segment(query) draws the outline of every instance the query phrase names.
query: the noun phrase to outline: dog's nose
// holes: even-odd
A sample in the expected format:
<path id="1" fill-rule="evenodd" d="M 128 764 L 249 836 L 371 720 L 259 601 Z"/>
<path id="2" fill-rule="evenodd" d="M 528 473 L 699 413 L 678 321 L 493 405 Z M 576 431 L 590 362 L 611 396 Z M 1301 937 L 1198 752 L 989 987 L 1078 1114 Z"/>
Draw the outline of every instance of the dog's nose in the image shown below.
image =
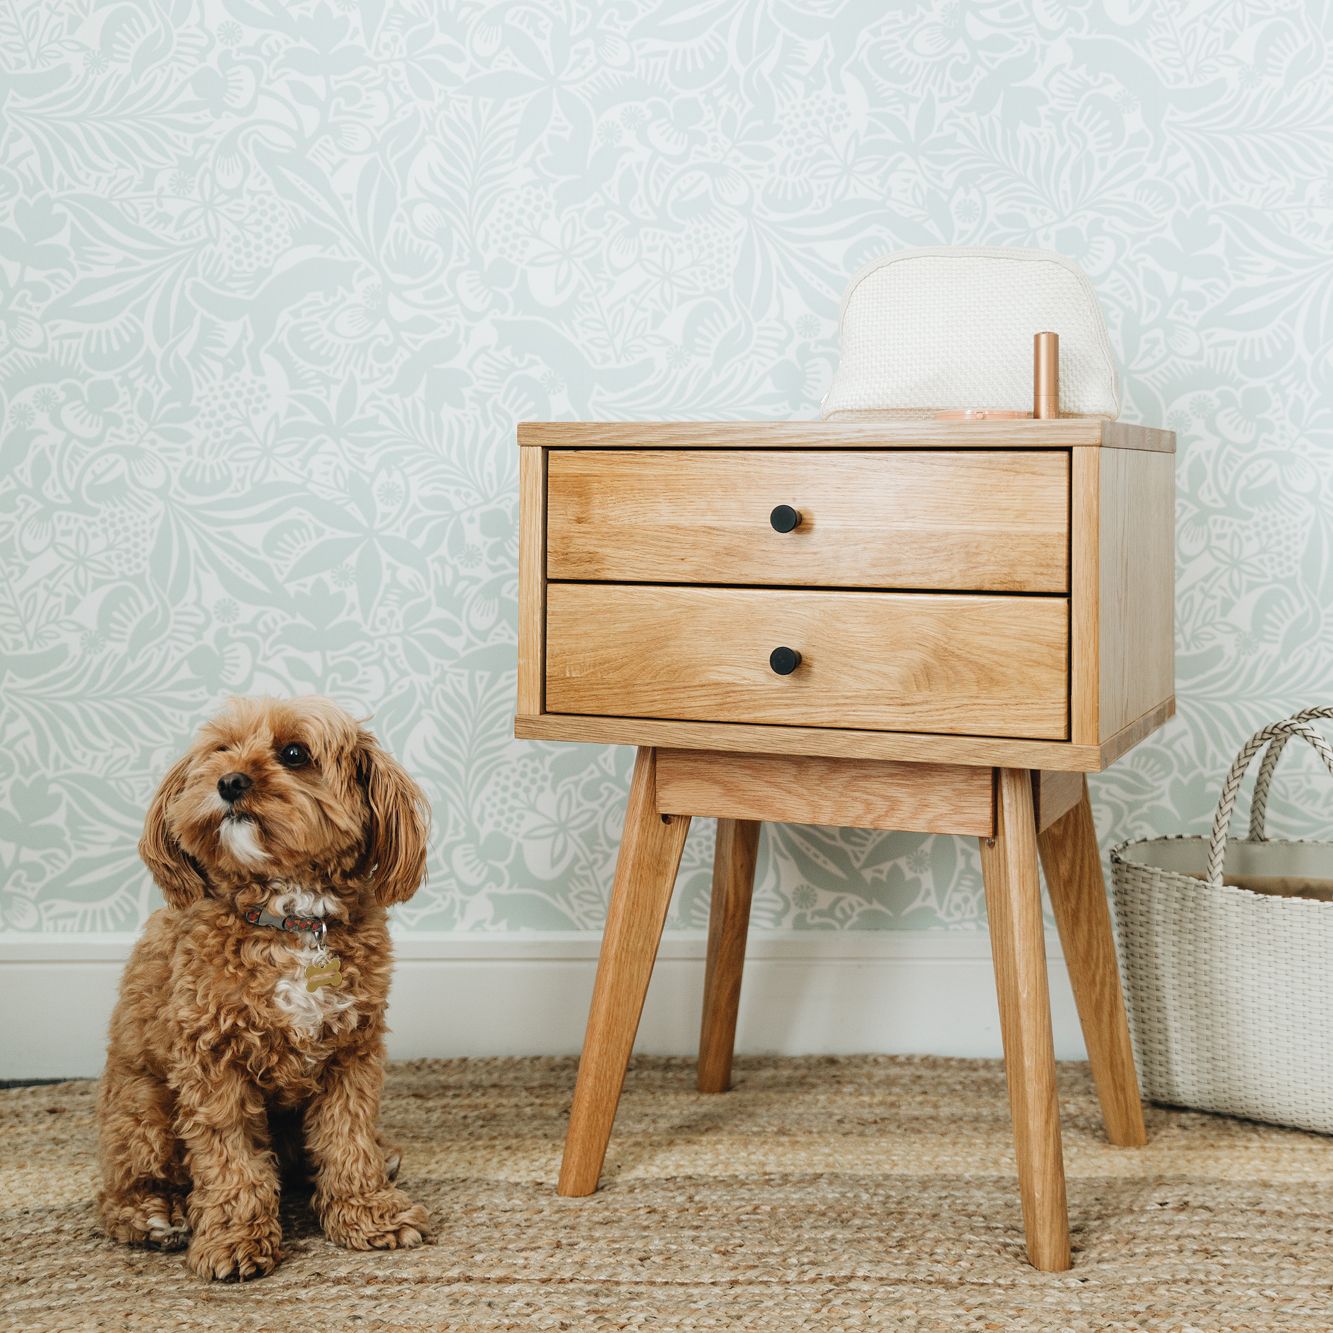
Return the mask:
<path id="1" fill-rule="evenodd" d="M 239 799 L 253 784 L 252 779 L 245 773 L 237 771 L 226 774 L 218 780 L 217 787 L 219 794 L 226 802 L 231 803 Z"/>

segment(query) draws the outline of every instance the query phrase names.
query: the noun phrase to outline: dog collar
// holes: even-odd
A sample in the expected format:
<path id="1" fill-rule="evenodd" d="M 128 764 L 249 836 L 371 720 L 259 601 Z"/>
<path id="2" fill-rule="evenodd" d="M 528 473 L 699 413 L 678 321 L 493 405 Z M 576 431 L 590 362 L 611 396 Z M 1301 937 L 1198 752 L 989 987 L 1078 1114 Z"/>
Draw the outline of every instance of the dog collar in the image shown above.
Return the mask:
<path id="1" fill-rule="evenodd" d="M 278 929 L 290 934 L 308 937 L 318 950 L 315 960 L 305 969 L 306 991 L 314 992 L 325 986 L 337 989 L 343 982 L 339 957 L 329 950 L 325 942 L 327 923 L 323 917 L 292 914 L 280 916 L 268 911 L 266 907 L 256 906 L 244 910 L 244 919 L 250 924 Z"/>
<path id="2" fill-rule="evenodd" d="M 243 911 L 244 918 L 249 924 L 269 927 L 279 929 L 289 933 L 313 936 L 320 943 L 327 932 L 327 923 L 323 917 L 288 914 L 280 916 L 270 912 L 264 906 L 254 906 Z"/>

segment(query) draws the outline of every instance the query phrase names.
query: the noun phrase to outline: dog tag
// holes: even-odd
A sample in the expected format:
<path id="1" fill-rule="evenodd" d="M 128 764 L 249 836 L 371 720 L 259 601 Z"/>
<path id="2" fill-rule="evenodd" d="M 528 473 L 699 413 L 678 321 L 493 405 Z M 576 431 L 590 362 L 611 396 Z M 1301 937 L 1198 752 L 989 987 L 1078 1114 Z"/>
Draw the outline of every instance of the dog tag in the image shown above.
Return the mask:
<path id="1" fill-rule="evenodd" d="M 339 988 L 343 981 L 340 962 L 336 955 L 326 955 L 306 968 L 307 992 L 316 992 L 322 987 Z"/>

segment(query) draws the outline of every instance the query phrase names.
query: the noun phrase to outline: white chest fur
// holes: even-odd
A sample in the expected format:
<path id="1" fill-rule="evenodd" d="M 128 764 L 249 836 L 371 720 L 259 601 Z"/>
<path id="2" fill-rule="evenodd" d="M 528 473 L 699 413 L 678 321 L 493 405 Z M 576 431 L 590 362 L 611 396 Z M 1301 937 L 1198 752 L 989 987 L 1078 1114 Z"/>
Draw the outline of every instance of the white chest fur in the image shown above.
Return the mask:
<path id="1" fill-rule="evenodd" d="M 293 1028 L 308 1036 L 318 1036 L 331 1019 L 354 1008 L 355 997 L 342 987 L 322 986 L 312 992 L 308 986 L 307 970 L 318 960 L 320 952 L 317 946 L 303 935 L 300 948 L 291 949 L 292 964 L 291 971 L 277 979 L 273 996 L 275 1006 Z M 268 901 L 267 910 L 275 915 L 325 916 L 334 904 L 324 896 L 298 886 L 278 885 L 278 892 Z"/>

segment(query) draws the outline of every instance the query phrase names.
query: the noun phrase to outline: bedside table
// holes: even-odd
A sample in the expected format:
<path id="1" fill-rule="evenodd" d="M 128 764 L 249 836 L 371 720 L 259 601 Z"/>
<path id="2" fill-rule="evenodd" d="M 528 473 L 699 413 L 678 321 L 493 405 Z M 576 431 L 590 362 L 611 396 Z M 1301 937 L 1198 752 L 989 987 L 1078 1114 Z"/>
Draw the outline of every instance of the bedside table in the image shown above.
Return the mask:
<path id="1" fill-rule="evenodd" d="M 760 823 L 778 821 L 972 835 L 980 841 L 1028 1254 L 1039 1269 L 1067 1269 L 1070 1257 L 1038 870 L 1043 863 L 1109 1137 L 1114 1144 L 1141 1145 L 1146 1139 L 1085 773 L 1101 770 L 1173 715 L 1174 436 L 1169 432 L 1088 418 L 960 423 L 876 418 L 828 423 L 526 423 L 520 426 L 519 738 L 633 744 L 638 749 L 559 1183 L 562 1195 L 595 1191 L 691 815 L 718 818 L 699 1069 L 701 1091 L 727 1090 Z"/>

